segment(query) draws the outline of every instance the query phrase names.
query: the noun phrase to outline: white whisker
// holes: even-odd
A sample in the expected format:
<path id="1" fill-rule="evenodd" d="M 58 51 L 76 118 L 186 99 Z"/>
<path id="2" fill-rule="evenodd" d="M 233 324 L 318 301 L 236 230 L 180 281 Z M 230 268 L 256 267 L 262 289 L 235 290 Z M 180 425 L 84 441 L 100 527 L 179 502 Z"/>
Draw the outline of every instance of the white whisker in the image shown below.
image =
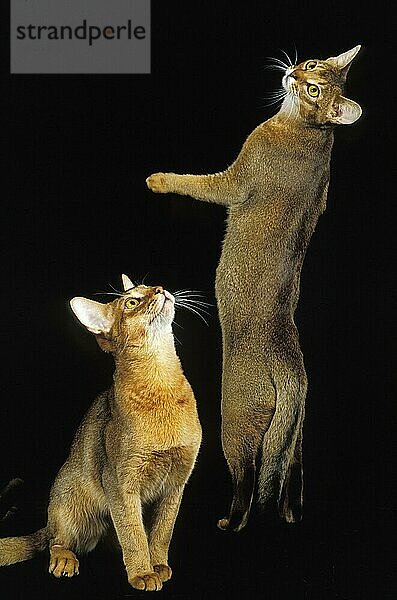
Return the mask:
<path id="1" fill-rule="evenodd" d="M 114 292 L 116 292 L 121 295 L 124 295 L 124 293 L 117 289 L 112 285 L 109 282 L 108 284 Z"/>
<path id="2" fill-rule="evenodd" d="M 297 65 L 298 63 L 298 55 L 297 48 L 294 42 L 295 56 L 295 60 L 294 64 Z"/>
<path id="3" fill-rule="evenodd" d="M 209 306 L 215 306 L 211 303 L 207 303 L 209 302 L 204 301 L 189 297 L 178 297 L 177 300 L 187 301 L 191 301 L 191 302 L 199 305 L 211 307 Z"/>
<path id="4" fill-rule="evenodd" d="M 206 311 L 201 311 L 196 307 L 194 307 L 190 305 L 178 305 L 178 307 L 176 308 L 182 307 L 180 308 L 185 308 L 186 310 L 190 310 L 194 312 L 202 317 L 204 316 L 202 315 L 211 316 L 210 313 L 204 312 Z"/>
<path id="5" fill-rule="evenodd" d="M 273 105 L 281 104 L 287 94 L 286 90 L 284 88 L 280 88 L 280 89 L 270 92 L 266 93 L 266 97 L 261 100 L 265 100 L 264 101 L 262 105 L 263 108 Z"/>
<path id="6" fill-rule="evenodd" d="M 284 98 L 286 95 L 286 93 L 281 93 L 283 94 L 272 95 L 274 96 L 269 95 L 268 97 L 264 97 L 263 100 L 266 100 L 264 101 L 273 103 L 271 102 L 277 101 Z"/>
<path id="7" fill-rule="evenodd" d="M 262 68 L 265 70 L 279 70 L 285 73 L 286 68 L 282 66 L 275 64 L 268 64 L 270 65 L 266 65 Z"/>
<path id="8" fill-rule="evenodd" d="M 207 306 L 211 306 L 211 305 L 199 303 L 196 301 L 184 299 L 182 300 L 176 301 L 176 305 L 187 305 L 195 307 L 197 310 L 201 310 L 203 312 L 207 314 L 211 314 L 210 313 L 206 311 Z"/>
<path id="9" fill-rule="evenodd" d="M 289 68 L 290 65 L 285 64 L 283 61 L 277 58 L 273 57 L 267 57 L 269 61 L 270 60 L 275 61 L 275 63 L 282 66 L 285 70 Z"/>
<path id="10" fill-rule="evenodd" d="M 179 339 L 175 334 L 174 332 L 173 335 L 176 340 L 181 346 L 183 345 L 181 341 Z"/>
<path id="11" fill-rule="evenodd" d="M 267 101 L 263 103 L 262 108 L 266 108 L 266 107 L 279 104 L 281 105 L 282 101 L 283 101 L 283 97 L 281 98 Z"/>
<path id="12" fill-rule="evenodd" d="M 176 307 L 180 307 L 192 312 L 201 318 L 206 324 L 208 327 L 208 323 L 201 313 L 200 311 L 199 313 L 198 307 L 194 307 L 190 304 L 188 304 L 184 302 L 178 302 L 177 304 L 176 302 Z M 209 313 L 205 313 L 207 312 L 202 310 L 204 309 L 199 309 L 206 314 L 210 314 Z"/>
<path id="13" fill-rule="evenodd" d="M 281 51 L 286 57 L 289 62 L 288 66 L 291 67 L 293 63 L 292 62 L 290 58 L 287 53 L 283 50 L 281 48 Z"/>
<path id="14" fill-rule="evenodd" d="M 117 292 L 105 292 L 101 291 L 93 294 L 94 295 L 109 295 L 121 297 L 125 295 L 124 294 Z"/>
<path id="15" fill-rule="evenodd" d="M 194 305 L 198 305 L 198 307 L 210 307 L 215 305 L 201 299 L 206 297 L 199 292 L 191 290 L 182 290 L 176 292 L 173 294 L 177 304 L 181 301 L 193 303 Z"/>
<path id="16" fill-rule="evenodd" d="M 189 293 L 202 296 L 204 297 L 205 295 L 201 292 L 198 290 L 191 290 L 188 289 L 184 290 L 179 290 L 174 292 L 173 295 L 176 296 Z"/>
<path id="17" fill-rule="evenodd" d="M 266 96 L 270 97 L 285 96 L 287 92 L 286 91 L 284 88 L 281 88 L 281 89 L 266 93 Z"/>

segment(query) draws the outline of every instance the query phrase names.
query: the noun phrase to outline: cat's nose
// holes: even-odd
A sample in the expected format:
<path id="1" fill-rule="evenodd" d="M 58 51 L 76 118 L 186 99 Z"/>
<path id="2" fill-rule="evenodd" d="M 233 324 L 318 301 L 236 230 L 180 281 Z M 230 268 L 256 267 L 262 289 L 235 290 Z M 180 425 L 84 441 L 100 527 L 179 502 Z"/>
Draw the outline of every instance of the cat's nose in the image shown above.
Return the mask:
<path id="1" fill-rule="evenodd" d="M 154 294 L 164 294 L 164 290 L 163 287 L 159 286 L 156 286 L 154 290 Z"/>

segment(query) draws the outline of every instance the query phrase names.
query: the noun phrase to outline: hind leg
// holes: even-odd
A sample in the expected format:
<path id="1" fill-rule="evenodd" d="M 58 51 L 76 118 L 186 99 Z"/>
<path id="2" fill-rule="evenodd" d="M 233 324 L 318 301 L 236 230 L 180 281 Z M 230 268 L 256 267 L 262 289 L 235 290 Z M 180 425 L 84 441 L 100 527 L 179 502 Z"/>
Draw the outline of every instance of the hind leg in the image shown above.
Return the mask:
<path id="1" fill-rule="evenodd" d="M 79 562 L 74 551 L 89 551 L 93 549 L 106 530 L 105 517 L 84 490 L 74 488 L 72 493 L 54 494 L 53 492 L 48 511 L 48 526 L 52 535 L 49 541 L 50 558 L 49 571 L 56 577 L 72 577 L 79 574 Z"/>
<path id="2" fill-rule="evenodd" d="M 56 577 L 72 577 L 79 574 L 79 561 L 71 548 L 76 549 L 79 525 L 77 516 L 68 504 L 63 504 L 51 503 L 49 507 L 49 523 L 52 533 L 52 537 L 49 541 L 50 560 L 49 565 L 49 573 L 51 573 Z"/>
<path id="3" fill-rule="evenodd" d="M 233 495 L 228 517 L 223 518 L 218 521 L 218 527 L 223 530 L 240 531 L 247 523 L 251 507 L 255 482 L 255 460 L 254 453 L 250 456 L 246 455 L 243 459 L 241 456 L 236 456 L 226 450 L 225 453 L 232 479 L 233 489 Z"/>
<path id="4" fill-rule="evenodd" d="M 276 499 L 280 516 L 288 522 L 292 522 L 298 519 L 302 506 L 302 457 L 301 453 L 302 439 L 302 428 L 304 416 L 304 409 L 307 386 L 307 380 L 301 355 L 297 350 L 292 347 L 290 354 L 282 358 L 274 367 L 274 379 L 276 391 L 276 408 L 271 426 L 263 440 L 263 455 L 259 480 L 258 493 L 259 504 L 264 508 L 273 497 Z"/>
<path id="5" fill-rule="evenodd" d="M 222 403 L 222 442 L 224 454 L 232 477 L 233 493 L 229 516 L 219 520 L 218 525 L 219 529 L 239 531 L 246 525 L 249 515 L 254 491 L 256 476 L 256 457 L 264 435 L 269 427 L 273 416 L 275 401 L 274 388 L 266 376 L 262 367 L 259 372 L 255 372 L 255 365 L 257 361 L 252 360 L 253 367 L 248 378 L 246 370 L 247 356 L 242 363 L 240 352 L 239 355 L 225 359 L 224 365 Z"/>
<path id="6" fill-rule="evenodd" d="M 281 518 L 290 523 L 296 522 L 302 520 L 303 506 L 303 472 L 302 449 L 303 427 L 303 416 L 302 416 L 297 439 L 294 450 L 281 491 L 278 506 L 279 513 Z"/>

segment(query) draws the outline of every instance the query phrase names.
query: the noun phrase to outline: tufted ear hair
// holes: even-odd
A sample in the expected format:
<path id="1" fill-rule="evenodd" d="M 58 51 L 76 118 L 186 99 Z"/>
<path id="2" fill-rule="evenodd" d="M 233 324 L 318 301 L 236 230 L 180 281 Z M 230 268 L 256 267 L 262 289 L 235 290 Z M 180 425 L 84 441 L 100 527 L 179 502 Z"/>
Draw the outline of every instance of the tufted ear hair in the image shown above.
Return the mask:
<path id="1" fill-rule="evenodd" d="M 102 334 L 109 333 L 114 322 L 113 312 L 109 304 L 104 304 L 81 297 L 75 297 L 69 302 L 72 310 L 81 323 L 92 333 L 97 334 Z"/>
<path id="2" fill-rule="evenodd" d="M 346 80 L 347 74 L 349 70 L 353 60 L 361 48 L 361 45 L 358 45 L 350 50 L 341 54 L 336 57 L 330 57 L 326 59 L 326 62 L 337 68 L 340 72 L 340 73 L 344 80 Z"/>
<path id="3" fill-rule="evenodd" d="M 358 120 L 362 114 L 362 110 L 359 104 L 354 101 L 344 97 L 340 96 L 338 100 L 334 104 L 328 116 L 330 122 L 337 124 L 351 124 Z"/>

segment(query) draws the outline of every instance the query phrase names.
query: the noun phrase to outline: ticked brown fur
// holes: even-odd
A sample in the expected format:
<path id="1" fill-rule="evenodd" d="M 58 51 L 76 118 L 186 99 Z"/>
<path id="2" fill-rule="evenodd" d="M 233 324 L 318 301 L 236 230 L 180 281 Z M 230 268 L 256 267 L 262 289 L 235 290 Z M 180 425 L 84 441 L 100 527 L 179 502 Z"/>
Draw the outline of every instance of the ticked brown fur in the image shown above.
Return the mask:
<path id="1" fill-rule="evenodd" d="M 342 95 L 348 69 L 360 46 L 327 61 L 311 60 L 286 69 L 283 80 L 285 99 L 279 112 L 251 132 L 235 162 L 224 172 L 208 175 L 180 175 L 172 173 L 157 173 L 147 178 L 148 187 L 155 192 L 189 195 L 197 199 L 224 205 L 228 211 L 227 229 L 216 277 L 216 292 L 223 339 L 222 411 L 222 445 L 233 481 L 233 495 L 229 516 L 218 521 L 221 529 L 240 530 L 247 522 L 255 485 L 257 456 L 261 459 L 258 483 L 259 500 L 262 505 L 275 494 L 280 514 L 287 521 L 300 520 L 302 508 L 302 430 L 307 382 L 294 316 L 299 294 L 300 273 L 306 250 L 319 216 L 326 206 L 334 125 L 353 123 L 361 114 L 360 106 Z"/>
<path id="2" fill-rule="evenodd" d="M 171 577 L 171 569 L 168 564 L 168 550 L 184 487 L 194 465 L 201 441 L 201 429 L 192 390 L 184 375 L 175 350 L 171 324 L 174 313 L 174 297 L 160 287 L 135 286 L 123 275 L 125 293 L 108 305 L 81 298 L 72 299 L 71 306 L 79 320 L 95 335 L 102 349 L 113 352 L 116 365 L 112 387 L 96 399 L 78 428 L 68 458 L 60 470 L 51 489 L 47 526 L 29 537 L 0 539 L 0 565 L 10 564 L 27 559 L 48 547 L 50 552 L 49 571 L 57 577 L 78 575 L 79 563 L 75 553 L 91 551 L 107 531 L 114 528 L 121 548 L 129 582 L 135 588 L 149 591 L 161 589 L 162 583 Z M 142 510 L 151 506 L 150 524 L 144 524 Z"/>

